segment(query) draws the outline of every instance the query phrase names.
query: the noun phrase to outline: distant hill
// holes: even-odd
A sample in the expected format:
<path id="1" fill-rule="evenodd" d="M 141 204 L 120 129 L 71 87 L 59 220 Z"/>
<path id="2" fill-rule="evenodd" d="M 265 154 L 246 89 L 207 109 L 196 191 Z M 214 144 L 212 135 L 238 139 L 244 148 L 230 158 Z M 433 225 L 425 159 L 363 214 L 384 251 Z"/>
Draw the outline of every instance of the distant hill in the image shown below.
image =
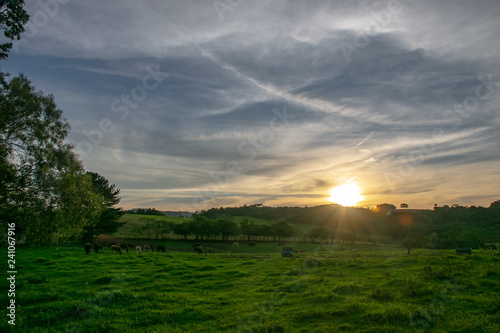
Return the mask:
<path id="1" fill-rule="evenodd" d="M 124 212 L 130 214 L 151 215 L 156 215 L 160 216 L 164 215 L 170 217 L 187 217 L 191 218 L 194 214 L 192 212 L 182 211 L 161 211 L 157 210 L 154 208 L 135 208 Z"/>
<path id="2" fill-rule="evenodd" d="M 186 217 L 190 218 L 194 215 L 193 214 L 192 212 L 180 211 L 160 211 L 165 215 L 171 217 Z"/>

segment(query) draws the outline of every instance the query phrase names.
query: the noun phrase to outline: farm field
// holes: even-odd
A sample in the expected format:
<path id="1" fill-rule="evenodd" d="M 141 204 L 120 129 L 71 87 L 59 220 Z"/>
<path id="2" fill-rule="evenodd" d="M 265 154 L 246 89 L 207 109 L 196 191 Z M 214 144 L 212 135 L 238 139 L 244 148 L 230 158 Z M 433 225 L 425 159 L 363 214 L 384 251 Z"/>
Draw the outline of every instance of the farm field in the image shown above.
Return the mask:
<path id="1" fill-rule="evenodd" d="M 220 242 L 207 245 L 217 252 L 209 255 L 192 253 L 188 242 L 170 241 L 161 243 L 174 250 L 166 252 L 112 254 L 107 247 L 98 254 L 86 255 L 82 247 L 60 247 L 18 248 L 16 254 L 18 272 L 16 283 L 16 325 L 14 329 L 3 320 L 0 331 L 31 332 L 500 332 L 500 257 L 497 251 L 477 250 L 471 255 L 458 255 L 451 251 L 414 250 L 409 257 L 404 249 L 357 246 L 357 252 L 341 251 L 339 247 L 314 244 L 286 244 L 306 250 L 292 258 L 281 258 L 277 243 L 258 243 L 254 249 L 243 244 L 236 248 Z M 2 292 L 2 304 L 6 304 L 7 294 Z M 2 288 L 7 289 L 6 280 L 2 278 Z M 0 252 L 6 259 L 6 251 L 4 247 Z"/>

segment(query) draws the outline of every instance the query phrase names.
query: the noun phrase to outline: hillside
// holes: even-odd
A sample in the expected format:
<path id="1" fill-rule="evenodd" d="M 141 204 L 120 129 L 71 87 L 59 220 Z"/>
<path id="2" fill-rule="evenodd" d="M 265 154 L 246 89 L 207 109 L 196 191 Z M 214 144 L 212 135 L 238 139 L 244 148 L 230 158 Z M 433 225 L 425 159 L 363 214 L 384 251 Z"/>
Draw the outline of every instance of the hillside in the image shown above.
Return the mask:
<path id="1" fill-rule="evenodd" d="M 495 201 L 488 208 L 471 206 L 467 207 L 457 205 L 436 207 L 432 210 L 399 210 L 394 205 L 386 204 L 379 205 L 374 209 L 346 207 L 334 205 L 327 205 L 311 207 L 267 207 L 260 205 L 255 205 L 238 207 L 214 208 L 202 213 L 207 217 L 214 218 L 221 216 L 243 216 L 258 223 L 258 219 L 276 221 L 283 219 L 289 224 L 297 227 L 304 232 L 311 229 L 317 229 L 319 234 L 323 233 L 326 238 L 340 238 L 346 235 L 354 240 L 368 240 L 376 238 L 402 242 L 409 242 L 416 247 L 443 248 L 453 248 L 457 246 L 479 247 L 489 243 L 500 243 L 500 201 Z"/>

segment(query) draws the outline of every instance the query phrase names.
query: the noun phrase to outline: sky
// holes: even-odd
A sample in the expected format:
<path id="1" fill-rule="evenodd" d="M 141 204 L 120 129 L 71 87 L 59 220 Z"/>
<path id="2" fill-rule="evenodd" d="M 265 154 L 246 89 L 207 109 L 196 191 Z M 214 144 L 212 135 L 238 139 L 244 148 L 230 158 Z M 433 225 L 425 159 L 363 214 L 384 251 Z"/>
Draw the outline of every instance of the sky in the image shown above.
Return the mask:
<path id="1" fill-rule="evenodd" d="M 486 206 L 500 198 L 500 1 L 407 0 L 347 1 L 291 0 L 191 0 L 105 1 L 45 0 L 28 2 L 26 8 L 31 18 L 20 41 L 16 41 L 7 61 L 0 62 L 0 70 L 16 75 L 23 72 L 44 94 L 52 94 L 72 128 L 66 141 L 74 144 L 86 170 L 97 172 L 121 189 L 121 206 L 127 209 L 140 207 L 192 212 L 215 207 L 262 203 L 267 206 L 296 206 L 329 204 L 333 187 L 356 184 L 362 198 L 356 205 L 369 208 L 381 203 L 407 203 L 411 209 L 456 204 Z"/>

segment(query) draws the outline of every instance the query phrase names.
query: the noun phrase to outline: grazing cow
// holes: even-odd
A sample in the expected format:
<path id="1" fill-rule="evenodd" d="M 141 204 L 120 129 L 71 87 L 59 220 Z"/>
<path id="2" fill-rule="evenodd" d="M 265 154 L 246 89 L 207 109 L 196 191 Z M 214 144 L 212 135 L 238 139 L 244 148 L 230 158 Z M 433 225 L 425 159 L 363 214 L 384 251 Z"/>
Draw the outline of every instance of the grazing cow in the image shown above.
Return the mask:
<path id="1" fill-rule="evenodd" d="M 207 248 L 207 253 L 213 253 L 211 248 L 209 248 L 208 250 Z"/>
<path id="2" fill-rule="evenodd" d="M 120 246 L 116 245 L 112 245 L 111 248 L 112 254 L 115 251 L 120 254 L 122 254 L 122 250 Z"/>
<path id="3" fill-rule="evenodd" d="M 137 246 L 135 247 L 136 251 L 137 254 L 141 254 L 141 247 L 139 246 Z"/>
<path id="4" fill-rule="evenodd" d="M 193 247 L 194 251 L 200 254 L 202 253 L 201 244 L 202 243 L 195 243 L 194 245 L 193 243 L 192 249 Z"/>
<path id="5" fill-rule="evenodd" d="M 293 251 L 296 253 L 302 253 L 305 251 L 301 249 L 297 249 Z"/>
<path id="6" fill-rule="evenodd" d="M 152 250 L 151 246 L 149 245 L 143 245 L 143 250 L 149 252 L 153 251 Z"/>
<path id="7" fill-rule="evenodd" d="M 99 249 L 103 249 L 102 248 L 99 244 L 100 243 L 95 243 L 93 247 L 94 253 L 98 253 Z"/>
<path id="8" fill-rule="evenodd" d="M 158 245 L 157 250 L 158 252 L 162 252 L 166 253 L 166 250 L 164 246 Z"/>
<path id="9" fill-rule="evenodd" d="M 86 243 L 88 244 L 85 244 L 84 248 L 86 252 L 87 256 L 89 254 L 91 249 L 92 249 L 92 245 L 90 243 Z"/>
<path id="10" fill-rule="evenodd" d="M 123 249 L 128 253 L 128 248 L 126 244 L 123 244 L 123 245 L 119 243 L 118 246 L 119 246 Z"/>
<path id="11" fill-rule="evenodd" d="M 252 241 L 248 243 L 248 246 L 251 247 L 255 247 L 256 245 L 257 244 L 253 241 Z"/>
<path id="12" fill-rule="evenodd" d="M 239 246 L 239 242 L 234 242 L 232 245 L 232 246 L 237 247 Z"/>

